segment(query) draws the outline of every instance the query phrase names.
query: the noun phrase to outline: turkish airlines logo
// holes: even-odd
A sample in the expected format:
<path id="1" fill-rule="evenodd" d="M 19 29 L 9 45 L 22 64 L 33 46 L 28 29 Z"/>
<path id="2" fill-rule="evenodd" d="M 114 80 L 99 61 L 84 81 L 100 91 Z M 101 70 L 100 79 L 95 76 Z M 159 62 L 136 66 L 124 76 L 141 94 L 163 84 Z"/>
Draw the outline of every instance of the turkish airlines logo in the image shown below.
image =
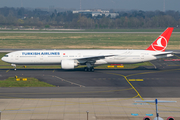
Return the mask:
<path id="1" fill-rule="evenodd" d="M 165 37 L 161 36 L 152 44 L 152 48 L 156 51 L 162 51 L 166 49 L 167 45 L 167 41 Z"/>

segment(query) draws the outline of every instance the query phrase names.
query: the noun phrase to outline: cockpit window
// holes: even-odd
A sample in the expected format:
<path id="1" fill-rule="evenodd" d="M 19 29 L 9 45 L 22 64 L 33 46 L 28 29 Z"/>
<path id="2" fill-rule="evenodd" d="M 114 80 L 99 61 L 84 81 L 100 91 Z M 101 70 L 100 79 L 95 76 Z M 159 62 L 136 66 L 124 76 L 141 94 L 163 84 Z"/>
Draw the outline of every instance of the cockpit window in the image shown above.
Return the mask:
<path id="1" fill-rule="evenodd" d="M 3 56 L 6 57 L 8 57 L 8 55 Z"/>

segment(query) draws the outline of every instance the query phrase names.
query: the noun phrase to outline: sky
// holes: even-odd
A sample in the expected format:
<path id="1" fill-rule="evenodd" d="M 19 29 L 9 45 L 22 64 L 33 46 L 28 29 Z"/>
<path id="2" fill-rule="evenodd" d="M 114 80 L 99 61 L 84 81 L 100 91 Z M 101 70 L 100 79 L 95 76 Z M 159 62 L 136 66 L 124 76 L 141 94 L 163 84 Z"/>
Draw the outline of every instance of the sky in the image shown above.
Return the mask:
<path id="1" fill-rule="evenodd" d="M 180 0 L 5 0 L 0 0 L 0 7 L 6 7 L 4 6 L 11 7 L 16 7 L 35 8 L 50 8 L 48 7 L 53 6 L 56 8 L 75 9 L 80 9 L 80 1 L 81 1 L 81 8 L 84 9 L 111 9 L 130 10 L 138 10 L 149 11 L 153 11 L 157 10 L 164 11 L 164 1 L 165 1 L 165 10 L 171 10 L 180 11 Z"/>

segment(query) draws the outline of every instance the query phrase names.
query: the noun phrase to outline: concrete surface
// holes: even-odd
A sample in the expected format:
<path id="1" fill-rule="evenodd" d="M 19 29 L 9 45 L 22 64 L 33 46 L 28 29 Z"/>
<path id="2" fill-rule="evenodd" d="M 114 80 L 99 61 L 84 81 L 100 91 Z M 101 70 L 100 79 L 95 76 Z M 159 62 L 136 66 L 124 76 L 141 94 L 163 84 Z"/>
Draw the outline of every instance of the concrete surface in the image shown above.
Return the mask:
<path id="1" fill-rule="evenodd" d="M 155 105 L 153 104 L 143 103 L 136 103 L 133 101 L 137 100 L 141 100 L 138 98 L 48 98 L 44 99 L 0 99 L 0 109 L 2 112 L 2 120 L 85 120 L 87 119 L 87 115 L 86 111 L 89 111 L 88 116 L 88 120 L 112 120 L 116 119 L 123 120 L 142 120 L 142 118 L 148 114 L 152 114 L 154 115 L 150 117 L 153 118 L 155 117 Z M 177 119 L 176 120 L 180 119 L 180 99 L 178 98 L 162 98 L 158 100 L 175 100 L 178 102 L 176 103 L 159 103 L 159 106 L 160 116 L 166 118 L 170 116 L 172 116 Z M 154 100 L 151 98 L 146 98 L 146 100 Z M 138 116 L 134 116 L 131 114 L 138 114 Z"/>

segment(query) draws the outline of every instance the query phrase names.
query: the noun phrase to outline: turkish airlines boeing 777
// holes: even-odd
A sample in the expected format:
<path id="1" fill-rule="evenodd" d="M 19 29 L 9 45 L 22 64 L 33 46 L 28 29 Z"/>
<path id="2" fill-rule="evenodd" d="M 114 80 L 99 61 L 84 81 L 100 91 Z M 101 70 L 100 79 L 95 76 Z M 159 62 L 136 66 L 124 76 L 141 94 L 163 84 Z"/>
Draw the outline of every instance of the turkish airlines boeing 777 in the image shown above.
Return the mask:
<path id="1" fill-rule="evenodd" d="M 85 71 L 94 71 L 94 66 L 96 65 L 109 64 L 114 64 L 137 63 L 154 60 L 156 59 L 168 57 L 174 56 L 173 55 L 172 51 L 165 52 L 168 42 L 172 33 L 173 29 L 172 27 L 169 27 L 145 50 L 25 50 L 12 52 L 7 54 L 3 57 L 2 56 L 2 60 L 8 63 L 12 63 L 10 64 L 15 67 L 15 71 L 16 69 L 16 65 L 61 65 L 62 69 L 75 69 L 73 68 L 79 65 L 85 65 L 88 67 L 85 67 Z"/>

